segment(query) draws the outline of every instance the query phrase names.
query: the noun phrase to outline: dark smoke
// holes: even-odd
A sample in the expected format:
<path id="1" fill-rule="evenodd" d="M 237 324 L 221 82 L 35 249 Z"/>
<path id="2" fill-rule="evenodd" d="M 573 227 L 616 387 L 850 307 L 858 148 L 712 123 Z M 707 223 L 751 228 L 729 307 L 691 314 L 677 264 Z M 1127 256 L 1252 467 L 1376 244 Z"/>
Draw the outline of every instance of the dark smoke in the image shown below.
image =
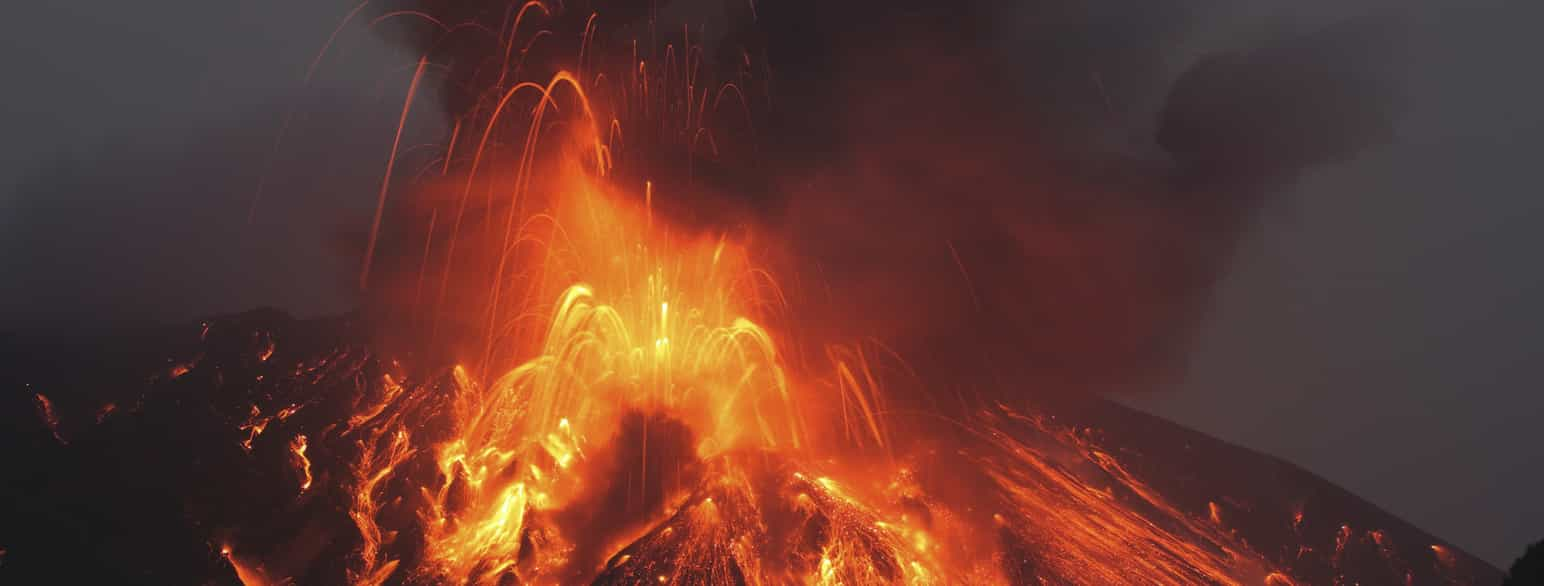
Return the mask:
<path id="1" fill-rule="evenodd" d="M 616 434 L 584 463 L 584 478 L 611 479 L 609 484 L 598 484 L 578 499 L 555 513 L 560 527 L 576 527 L 573 568 L 600 568 L 614 551 L 606 549 L 629 534 L 642 530 L 658 511 L 668 509 L 670 495 L 695 488 L 703 475 L 702 464 L 695 454 L 696 442 L 693 431 L 685 424 L 664 414 L 629 411 L 619 421 Z"/>
<path id="2" fill-rule="evenodd" d="M 770 247 L 812 340 L 848 340 L 871 336 L 899 346 L 906 357 L 926 357 L 921 370 L 978 371 L 987 363 L 1040 387 L 1062 389 L 1143 387 L 1171 373 L 1239 238 L 1264 202 L 1310 167 L 1346 159 L 1389 138 L 1393 113 L 1387 59 L 1396 45 L 1397 15 L 1369 14 L 1203 56 L 1177 55 L 1171 48 L 1194 34 L 1201 15 L 1222 5 L 1035 2 L 816 1 L 692 3 L 598 1 L 569 3 L 545 25 L 554 32 L 525 58 L 529 78 L 572 66 L 591 15 L 596 14 L 592 43 L 641 38 L 639 54 L 663 55 L 668 45 L 704 41 L 709 70 L 746 90 L 754 129 L 725 129 L 715 154 L 692 150 L 694 157 L 642 154 L 632 169 L 657 183 L 680 223 L 718 229 L 748 221 L 780 243 Z M 493 39 L 447 41 L 434 28 L 405 22 L 385 34 L 449 67 L 443 101 L 451 118 L 464 114 L 491 82 L 487 60 L 501 51 Z M 378 11 L 419 10 L 498 29 L 509 3 L 401 0 Z M 661 153 L 678 152 L 679 137 L 650 136 Z M 739 113 L 720 112 L 715 121 L 731 126 Z"/>

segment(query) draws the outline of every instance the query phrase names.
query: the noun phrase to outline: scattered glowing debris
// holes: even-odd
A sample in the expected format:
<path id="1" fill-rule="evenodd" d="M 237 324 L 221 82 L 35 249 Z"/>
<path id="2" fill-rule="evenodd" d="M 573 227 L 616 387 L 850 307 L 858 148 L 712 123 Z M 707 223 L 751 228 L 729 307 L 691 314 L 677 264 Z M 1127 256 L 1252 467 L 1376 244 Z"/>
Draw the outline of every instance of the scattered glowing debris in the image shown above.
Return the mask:
<path id="1" fill-rule="evenodd" d="M 1264 582 L 1266 586 L 1297 586 L 1297 582 L 1285 574 L 1278 572 L 1272 572 L 1266 576 Z"/>
<path id="2" fill-rule="evenodd" d="M 48 429 L 55 440 L 62 445 L 67 445 L 68 443 L 60 432 L 60 423 L 52 401 L 46 396 L 41 393 L 34 393 L 33 397 L 38 416 Z"/>
<path id="3" fill-rule="evenodd" d="M 1433 543 L 1430 548 L 1437 560 L 1442 567 L 1450 569 L 1454 567 L 1457 563 L 1456 556 L 1447 547 Z"/>
<path id="4" fill-rule="evenodd" d="M 239 582 L 245 586 L 286 586 L 292 583 L 289 579 L 275 580 L 271 579 L 260 564 L 253 563 L 249 560 L 243 560 L 234 553 L 230 545 L 221 545 L 220 553 L 231 566 Z"/>
<path id="5" fill-rule="evenodd" d="M 256 355 L 259 362 L 267 362 L 274 354 L 276 347 L 274 340 L 270 334 L 265 333 L 260 336 L 258 349 Z"/>
<path id="6" fill-rule="evenodd" d="M 99 407 L 95 416 L 95 420 L 97 424 L 103 423 L 106 419 L 109 416 L 116 411 L 117 407 L 116 403 L 112 402 L 108 402 Z"/>

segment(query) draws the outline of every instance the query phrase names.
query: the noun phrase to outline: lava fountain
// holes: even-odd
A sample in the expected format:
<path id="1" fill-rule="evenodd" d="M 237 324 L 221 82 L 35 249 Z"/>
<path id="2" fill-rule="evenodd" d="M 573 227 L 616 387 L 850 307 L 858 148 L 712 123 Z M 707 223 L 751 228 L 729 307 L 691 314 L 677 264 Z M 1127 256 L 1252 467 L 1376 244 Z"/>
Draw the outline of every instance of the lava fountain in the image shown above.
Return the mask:
<path id="1" fill-rule="evenodd" d="M 386 11 L 374 21 L 410 20 L 447 40 L 471 34 L 495 49 L 458 84 L 479 90 L 410 186 L 393 181 L 407 159 L 403 134 L 425 81 L 446 71 L 425 54 L 412 72 L 359 274 L 383 341 L 291 352 L 269 331 L 234 336 L 228 323 L 201 329 L 202 350 L 154 380 L 157 385 L 250 385 L 238 406 L 210 408 L 227 416 L 236 459 L 279 463 L 282 476 L 261 475 L 276 496 L 268 514 L 211 513 L 211 549 L 229 576 L 247 585 L 321 582 L 360 584 L 1044 584 L 1299 584 L 1331 579 L 1468 581 L 1481 574 L 1435 544 L 1397 551 L 1384 530 L 1305 524 L 1301 502 L 1294 511 L 1207 494 L 1204 504 L 1174 496 L 1163 466 L 1108 444 L 1098 430 L 1027 403 L 937 397 L 883 344 L 811 337 L 794 300 L 815 299 L 806 280 L 786 288 L 765 251 L 777 244 L 733 212 L 690 223 L 676 210 L 693 207 L 693 161 L 734 147 L 719 122 L 746 119 L 759 79 L 747 54 L 741 78 L 715 83 L 704 72 L 705 52 L 687 28 L 660 50 L 598 34 L 598 18 L 536 0 L 511 5 L 496 27 L 410 10 Z M 59 445 L 67 439 L 53 404 L 40 392 L 34 401 Z M 108 407 L 96 421 L 135 416 Z M 825 299 L 824 304 L 862 304 L 864 299 Z M 1395 531 L 1408 543 L 1419 532 Z"/>
<path id="2" fill-rule="evenodd" d="M 494 244 L 486 285 L 475 290 L 483 301 L 480 357 L 475 367 L 455 366 L 449 388 L 382 383 L 387 391 L 352 416 L 342 434 L 363 438 L 352 485 L 354 517 L 364 542 L 350 580 L 378 584 L 399 572 L 438 582 L 497 583 L 511 575 L 527 581 L 572 581 L 602 576 L 666 581 L 756 581 L 931 582 L 942 574 L 925 532 L 850 497 L 834 480 L 809 472 L 815 462 L 829 463 L 855 448 L 887 448 L 882 398 L 863 363 L 834 362 L 835 384 L 800 380 L 790 369 L 778 337 L 757 322 L 787 312 L 779 285 L 735 237 L 677 231 L 652 213 L 653 185 L 628 195 L 606 181 L 612 147 L 597 133 L 596 109 L 573 73 L 560 72 L 547 84 L 517 83 L 501 97 L 478 142 L 458 207 L 471 195 L 491 137 L 507 104 L 528 91 L 536 102 L 523 150 L 542 148 L 542 138 L 558 144 L 556 157 L 525 154 L 511 179 L 511 201 L 489 204 L 493 227 L 466 240 Z M 432 455 L 437 474 L 414 479 L 424 548 L 417 568 L 403 570 L 386 554 L 379 490 L 417 455 Z M 443 410 L 445 440 L 422 442 L 412 430 Z M 543 137 L 543 115 L 562 110 L 578 118 Z M 444 299 L 454 305 L 463 289 L 449 284 Z"/>

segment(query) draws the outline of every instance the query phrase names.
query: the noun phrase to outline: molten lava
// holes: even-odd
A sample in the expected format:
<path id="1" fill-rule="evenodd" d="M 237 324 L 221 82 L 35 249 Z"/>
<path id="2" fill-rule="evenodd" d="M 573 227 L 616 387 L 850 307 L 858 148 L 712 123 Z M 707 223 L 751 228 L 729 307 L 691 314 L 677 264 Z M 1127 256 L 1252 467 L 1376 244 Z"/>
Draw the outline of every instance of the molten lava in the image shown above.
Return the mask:
<path id="1" fill-rule="evenodd" d="M 434 181 L 415 186 L 407 217 L 425 227 L 411 262 L 385 266 L 387 206 L 406 122 L 431 62 L 420 58 L 408 86 L 360 273 L 361 284 L 413 302 L 387 303 L 386 326 L 420 347 L 449 348 L 456 361 L 387 355 L 347 344 L 297 356 L 269 331 L 246 336 L 242 358 L 179 361 L 157 385 L 249 385 L 229 417 L 230 448 L 251 462 L 278 462 L 286 472 L 274 519 L 228 515 L 217 518 L 210 555 L 245 585 L 344 580 L 353 584 L 1124 584 L 1296 584 L 1308 577 L 1349 576 L 1345 560 L 1372 542 L 1381 570 L 1463 581 L 1462 563 L 1443 545 L 1396 551 L 1389 533 L 1307 523 L 1300 502 L 1267 523 L 1294 541 L 1246 540 L 1232 521 L 1258 518 L 1220 494 L 1182 503 L 1095 432 L 1023 405 L 923 395 L 902 401 L 888 390 L 906 364 L 879 344 L 809 338 L 782 283 L 773 277 L 754 226 L 685 227 L 677 215 L 660 213 L 648 156 L 673 148 L 686 160 L 719 147 L 711 122 L 719 107 L 746 101 L 740 84 L 707 84 L 689 30 L 656 61 L 595 44 L 593 15 L 584 25 L 573 66 L 533 82 L 522 68 L 531 45 L 555 32 L 521 27 L 558 9 L 534 0 L 517 7 L 499 30 L 448 23 L 418 12 L 392 12 L 380 18 L 420 18 L 449 34 L 491 34 L 499 40 L 486 93 L 453 127 Z M 60 419 L 48 397 L 33 395 L 39 416 L 61 445 Z M 212 346 L 223 333 L 204 324 L 198 339 Z M 1322 556 L 1306 545 L 1334 535 Z"/>
<path id="2" fill-rule="evenodd" d="M 541 247 L 544 262 L 516 281 L 558 300 L 549 307 L 523 307 L 488 321 L 483 363 L 497 365 L 505 336 L 520 337 L 517 365 L 481 385 L 467 367 L 455 367 L 447 387 L 403 385 L 383 376 L 381 398 L 363 404 L 344 431 L 363 446 L 354 471 L 352 515 L 364 540 L 354 581 L 374 584 L 392 577 L 400 562 L 382 553 L 391 533 L 380 528 L 382 487 L 393 482 L 412 483 L 424 540 L 422 560 L 411 572 L 438 582 L 495 583 L 514 575 L 524 580 L 569 582 L 601 575 L 623 580 L 702 578 L 714 583 L 744 579 L 932 582 L 942 574 L 925 534 L 838 488 L 837 480 L 803 476 L 812 463 L 831 460 L 854 427 L 882 447 L 885 438 L 878 400 L 845 363 L 838 366 L 845 385 L 799 384 L 791 375 L 775 336 L 746 315 L 781 307 L 776 282 L 752 265 L 744 248 L 725 236 L 706 238 L 673 234 L 643 206 L 630 210 L 591 179 L 573 171 L 560 202 L 507 240 Z M 433 455 L 435 475 L 403 478 L 405 464 L 417 455 Z M 413 428 L 439 416 L 448 428 L 442 441 L 421 441 Z M 532 320 L 545 326 L 538 336 L 527 333 Z"/>

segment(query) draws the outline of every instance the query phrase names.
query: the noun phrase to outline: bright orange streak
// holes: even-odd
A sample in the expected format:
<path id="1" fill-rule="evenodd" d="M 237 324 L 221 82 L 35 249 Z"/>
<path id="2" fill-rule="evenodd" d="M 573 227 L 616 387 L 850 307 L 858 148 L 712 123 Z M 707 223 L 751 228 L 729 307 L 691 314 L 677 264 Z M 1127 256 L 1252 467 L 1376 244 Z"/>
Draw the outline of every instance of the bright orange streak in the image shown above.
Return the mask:
<path id="1" fill-rule="evenodd" d="M 290 448 L 295 468 L 301 475 L 300 492 L 305 492 L 310 488 L 313 481 L 311 473 L 311 464 L 306 455 L 308 438 L 302 434 L 294 436 L 290 444 Z"/>
<path id="2" fill-rule="evenodd" d="M 956 248 L 951 240 L 945 240 L 946 244 L 951 254 L 951 257 L 965 281 L 975 307 L 978 311 L 982 309 L 981 301 L 973 281 L 962 260 Z"/>
<path id="3" fill-rule="evenodd" d="M 425 234 L 424 251 L 421 260 L 414 292 L 413 307 L 420 307 L 424 280 L 429 264 L 432 241 L 439 210 L 436 208 L 431 211 L 431 214 Z"/>
<path id="4" fill-rule="evenodd" d="M 468 173 L 453 222 L 441 282 L 440 290 L 436 303 L 435 314 L 439 316 L 439 308 L 443 302 L 449 287 L 449 281 L 454 263 L 457 246 L 460 239 L 461 226 L 466 213 L 472 189 L 492 134 L 504 110 L 511 99 L 523 90 L 535 90 L 543 93 L 543 100 L 547 99 L 551 92 L 545 92 L 542 85 L 529 81 L 516 84 L 505 92 L 495 107 L 486 125 L 474 153 L 471 167 Z"/>
<path id="5" fill-rule="evenodd" d="M 288 580 L 282 581 L 272 580 L 263 569 L 261 565 L 238 558 L 229 545 L 223 545 L 220 553 L 232 567 L 237 576 L 238 581 L 245 586 L 279 586 L 289 583 Z"/>
<path id="6" fill-rule="evenodd" d="M 514 39 L 519 30 L 520 26 L 528 11 L 533 8 L 540 9 L 544 15 L 550 15 L 550 11 L 541 0 L 527 0 L 517 11 L 513 21 L 510 25 L 503 57 L 503 65 L 500 70 L 500 76 L 494 88 L 502 88 L 510 71 L 509 62 L 514 43 Z M 519 70 L 524 58 L 524 51 L 528 51 L 532 43 L 541 36 L 540 31 L 536 36 L 529 40 L 523 49 L 521 63 L 516 66 L 515 71 Z"/>
<path id="7" fill-rule="evenodd" d="M 47 397 L 40 393 L 35 393 L 33 398 L 39 417 L 45 424 L 52 435 L 60 444 L 67 445 L 68 443 L 61 434 L 59 427 L 59 419 L 55 411 L 52 401 Z"/>
<path id="8" fill-rule="evenodd" d="M 1113 458 L 1068 431 L 1054 429 L 1045 422 L 1004 410 L 1010 424 L 1032 434 L 994 432 L 988 437 L 1002 452 L 1004 460 L 983 460 L 982 467 L 1001 489 L 1024 526 L 1015 531 L 1027 531 L 1040 548 L 1055 554 L 1045 561 L 1051 564 L 1052 574 L 1088 585 L 1131 583 L 1136 576 L 1146 583 L 1179 585 L 1199 583 L 1244 584 L 1243 576 L 1254 575 L 1254 580 L 1264 580 L 1269 566 L 1216 526 L 1196 522 L 1133 476 Z M 1113 500 L 1108 492 L 1089 484 L 1057 462 L 1057 454 L 1070 448 L 1075 452 L 1066 455 L 1093 463 L 1175 529 L 1164 529 L 1132 507 Z M 1045 434 L 1050 443 L 1026 443 L 1036 434 Z"/>
<path id="9" fill-rule="evenodd" d="M 358 285 L 363 291 L 367 286 L 369 274 L 394 167 L 404 128 L 420 82 L 427 63 L 427 56 L 420 58 L 411 81 L 401 113 L 395 136 L 380 187 L 377 206 L 372 224 Z"/>
<path id="10" fill-rule="evenodd" d="M 316 55 L 308 66 L 304 79 L 307 84 L 311 81 L 324 56 L 329 52 L 330 48 L 343 29 L 369 4 L 371 0 L 364 0 L 349 11 L 329 35 Z"/>
<path id="11" fill-rule="evenodd" d="M 95 418 L 97 423 L 100 424 L 117 409 L 117 403 L 109 402 L 102 405 L 98 410 Z"/>

